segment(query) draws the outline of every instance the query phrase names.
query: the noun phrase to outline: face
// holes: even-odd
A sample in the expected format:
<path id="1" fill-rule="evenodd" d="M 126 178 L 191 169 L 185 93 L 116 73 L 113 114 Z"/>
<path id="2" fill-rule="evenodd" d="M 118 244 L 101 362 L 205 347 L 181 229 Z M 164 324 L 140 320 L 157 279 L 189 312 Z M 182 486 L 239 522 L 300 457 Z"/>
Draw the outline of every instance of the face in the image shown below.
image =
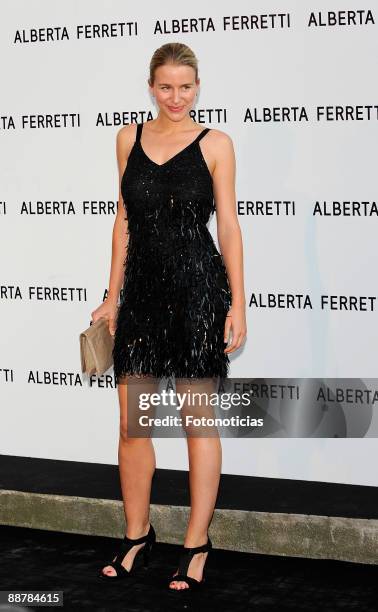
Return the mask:
<path id="1" fill-rule="evenodd" d="M 150 92 L 154 95 L 161 112 L 167 115 L 170 119 L 175 120 L 183 118 L 192 108 L 195 102 L 199 84 L 199 80 L 195 82 L 195 72 L 193 68 L 189 66 L 168 64 L 158 67 L 155 71 L 155 76 L 154 85 L 150 88 Z"/>

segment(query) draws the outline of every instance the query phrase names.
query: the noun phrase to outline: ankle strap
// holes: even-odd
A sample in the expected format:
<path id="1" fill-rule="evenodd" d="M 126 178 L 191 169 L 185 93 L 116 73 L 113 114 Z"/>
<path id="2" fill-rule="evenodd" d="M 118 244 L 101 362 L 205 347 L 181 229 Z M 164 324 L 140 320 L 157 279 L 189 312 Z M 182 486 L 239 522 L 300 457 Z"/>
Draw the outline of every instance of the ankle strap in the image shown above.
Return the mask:
<path id="1" fill-rule="evenodd" d="M 184 552 L 188 551 L 189 552 L 190 550 L 190 554 L 193 555 L 200 552 L 206 552 L 212 548 L 212 543 L 209 537 L 207 543 L 197 547 L 193 547 L 193 548 L 183 546 L 183 548 Z"/>
<path id="2" fill-rule="evenodd" d="M 189 565 L 194 554 L 202 552 L 208 552 L 212 548 L 212 544 L 210 539 L 208 536 L 208 540 L 206 544 L 196 547 L 191 548 L 183 546 L 179 560 L 178 573 L 180 576 L 187 575 Z M 175 577 L 172 579 L 174 580 L 177 578 Z"/>
<path id="3" fill-rule="evenodd" d="M 124 541 L 126 542 L 134 545 L 148 541 L 150 539 L 153 532 L 153 528 L 151 524 L 148 532 L 146 535 L 136 539 L 132 539 L 125 535 L 124 537 Z"/>

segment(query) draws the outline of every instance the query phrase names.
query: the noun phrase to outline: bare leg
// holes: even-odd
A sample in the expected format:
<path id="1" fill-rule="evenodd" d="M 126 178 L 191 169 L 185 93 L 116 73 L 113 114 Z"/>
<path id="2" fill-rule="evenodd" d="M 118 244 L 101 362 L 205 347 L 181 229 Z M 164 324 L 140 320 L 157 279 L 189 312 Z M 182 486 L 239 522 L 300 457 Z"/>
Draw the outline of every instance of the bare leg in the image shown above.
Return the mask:
<path id="1" fill-rule="evenodd" d="M 196 547 L 207 543 L 207 530 L 212 518 L 218 491 L 220 478 L 222 457 L 222 449 L 219 435 L 215 435 L 215 430 L 213 429 L 210 437 L 201 437 L 187 436 L 189 463 L 189 474 L 191 505 L 190 517 L 184 542 L 185 547 Z M 204 567 L 208 553 L 195 553 L 188 567 L 187 575 L 201 581 Z M 211 393 L 215 390 L 213 379 L 203 379 L 200 385 L 195 385 L 195 391 Z M 187 413 L 203 416 L 214 416 L 212 408 L 203 406 L 193 409 L 185 410 L 182 416 Z M 173 581 L 170 582 L 170 588 L 180 589 L 189 587 L 186 581 Z M 187 388 L 176 382 L 176 390 L 182 392 Z"/>
<path id="2" fill-rule="evenodd" d="M 129 438 L 127 432 L 127 417 L 128 413 L 127 400 L 127 381 L 125 377 L 118 384 L 118 391 L 120 410 L 120 431 L 118 453 L 119 469 L 127 530 L 126 535 L 133 539 L 147 535 L 150 526 L 149 519 L 149 509 L 152 478 L 156 465 L 154 448 L 151 437 L 141 438 Z M 121 564 L 130 571 L 137 551 L 146 544 L 142 543 L 131 548 L 126 555 Z M 104 574 L 113 575 L 117 573 L 109 564 L 102 569 Z"/>

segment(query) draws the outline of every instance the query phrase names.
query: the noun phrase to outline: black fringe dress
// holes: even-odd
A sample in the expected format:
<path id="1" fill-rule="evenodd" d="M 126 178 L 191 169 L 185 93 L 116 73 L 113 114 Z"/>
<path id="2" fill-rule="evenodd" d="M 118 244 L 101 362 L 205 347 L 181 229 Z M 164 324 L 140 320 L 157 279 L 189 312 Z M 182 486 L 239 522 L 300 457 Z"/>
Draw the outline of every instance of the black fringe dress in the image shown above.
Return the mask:
<path id="1" fill-rule="evenodd" d="M 224 351 L 224 327 L 226 314 L 231 305 L 231 291 L 222 255 L 218 251 L 206 224 L 215 210 L 212 178 L 199 144 L 210 128 L 203 129 L 195 140 L 163 164 L 154 163 L 144 152 L 141 142 L 142 122 L 137 127 L 136 137 L 121 183 L 121 191 L 128 223 L 128 246 L 124 263 L 125 274 L 116 324 L 113 353 L 115 379 L 125 376 L 179 377 L 188 378 L 220 377 L 226 378 L 229 372 L 229 357 Z"/>

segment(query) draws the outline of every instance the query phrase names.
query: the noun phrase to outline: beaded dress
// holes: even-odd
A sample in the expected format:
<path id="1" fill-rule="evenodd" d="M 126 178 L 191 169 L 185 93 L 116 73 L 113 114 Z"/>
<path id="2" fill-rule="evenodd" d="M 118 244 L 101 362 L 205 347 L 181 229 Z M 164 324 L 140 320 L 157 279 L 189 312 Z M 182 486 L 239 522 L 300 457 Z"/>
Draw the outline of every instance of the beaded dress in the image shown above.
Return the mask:
<path id="1" fill-rule="evenodd" d="M 226 314 L 231 305 L 231 291 L 222 255 L 218 251 L 206 224 L 215 210 L 212 178 L 199 143 L 211 128 L 206 128 L 187 146 L 161 165 L 155 163 L 144 152 L 141 142 L 143 123 L 138 123 L 136 133 L 136 138 L 121 180 L 121 192 L 128 224 L 128 241 L 124 267 L 124 279 L 116 323 L 113 353 L 115 381 L 124 376 L 182 377 L 186 378 L 227 377 L 229 370 L 229 357 L 224 351 L 224 327 Z"/>

